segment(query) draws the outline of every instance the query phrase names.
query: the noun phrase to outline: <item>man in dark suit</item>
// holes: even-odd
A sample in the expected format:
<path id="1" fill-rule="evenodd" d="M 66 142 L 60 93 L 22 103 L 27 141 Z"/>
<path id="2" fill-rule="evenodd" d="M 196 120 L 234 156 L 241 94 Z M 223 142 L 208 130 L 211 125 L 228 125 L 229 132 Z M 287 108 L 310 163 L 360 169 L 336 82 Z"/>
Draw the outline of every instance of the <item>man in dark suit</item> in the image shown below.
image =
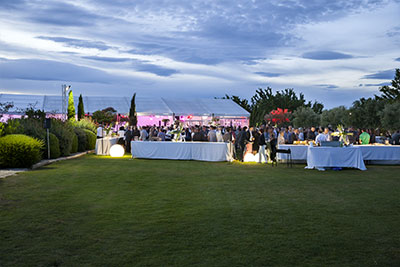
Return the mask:
<path id="1" fill-rule="evenodd" d="M 239 161 L 243 162 L 243 160 L 245 149 L 246 144 L 248 143 L 250 138 L 250 134 L 247 130 L 247 128 L 245 125 L 239 133 L 238 137 L 237 138 L 237 149 L 238 149 L 237 153 L 237 157 Z"/>
<path id="2" fill-rule="evenodd" d="M 127 153 L 130 153 L 131 151 L 131 141 L 133 137 L 132 128 L 133 127 L 128 127 L 130 128 L 126 131 L 124 137 L 125 135 L 125 148 Z"/>
<path id="3" fill-rule="evenodd" d="M 311 129 L 312 130 L 308 131 L 307 136 L 307 140 L 311 141 L 315 141 L 316 135 L 316 129 L 315 127 L 311 127 Z"/>

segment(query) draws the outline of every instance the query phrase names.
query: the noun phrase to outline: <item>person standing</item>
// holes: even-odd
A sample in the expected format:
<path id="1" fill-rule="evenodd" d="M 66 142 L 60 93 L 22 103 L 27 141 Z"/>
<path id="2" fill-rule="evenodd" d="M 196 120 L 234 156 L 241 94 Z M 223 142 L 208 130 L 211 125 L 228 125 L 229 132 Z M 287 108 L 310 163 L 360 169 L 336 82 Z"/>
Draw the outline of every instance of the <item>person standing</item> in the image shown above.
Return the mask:
<path id="1" fill-rule="evenodd" d="M 211 130 L 208 132 L 207 137 L 209 142 L 217 142 L 217 138 L 216 131 L 214 126 L 211 126 Z"/>
<path id="2" fill-rule="evenodd" d="M 127 131 L 126 131 L 124 135 L 125 139 L 125 148 L 127 153 L 130 153 L 131 151 L 131 141 L 133 136 L 132 127 L 129 127 Z"/>
<path id="3" fill-rule="evenodd" d="M 103 125 L 101 124 L 100 123 L 97 129 L 97 139 L 99 139 L 103 137 Z"/>
<path id="4" fill-rule="evenodd" d="M 267 128 L 264 128 L 264 129 L 263 133 L 260 134 L 259 139 L 259 148 L 258 152 L 259 156 L 258 163 L 262 163 L 262 158 L 264 159 L 265 163 L 267 163 L 266 148 L 266 141 L 269 140 Z"/>
<path id="5" fill-rule="evenodd" d="M 219 126 L 216 132 L 216 136 L 217 142 L 224 142 L 223 137 L 222 128 L 220 127 Z"/>
<path id="6" fill-rule="evenodd" d="M 362 145 L 366 145 L 370 143 L 370 135 L 367 133 L 365 128 L 364 128 L 360 131 L 362 132 L 359 137 L 359 143 Z"/>

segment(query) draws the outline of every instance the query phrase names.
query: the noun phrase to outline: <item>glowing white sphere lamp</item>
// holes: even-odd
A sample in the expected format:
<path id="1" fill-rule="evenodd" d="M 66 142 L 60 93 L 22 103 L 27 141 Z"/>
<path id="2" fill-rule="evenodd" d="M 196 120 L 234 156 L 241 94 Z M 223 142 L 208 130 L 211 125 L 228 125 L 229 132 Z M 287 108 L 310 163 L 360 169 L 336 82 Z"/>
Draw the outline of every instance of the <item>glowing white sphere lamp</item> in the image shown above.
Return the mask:
<path id="1" fill-rule="evenodd" d="M 118 144 L 115 144 L 111 146 L 110 151 L 110 156 L 113 157 L 123 157 L 125 153 L 125 151 L 124 147 Z"/>

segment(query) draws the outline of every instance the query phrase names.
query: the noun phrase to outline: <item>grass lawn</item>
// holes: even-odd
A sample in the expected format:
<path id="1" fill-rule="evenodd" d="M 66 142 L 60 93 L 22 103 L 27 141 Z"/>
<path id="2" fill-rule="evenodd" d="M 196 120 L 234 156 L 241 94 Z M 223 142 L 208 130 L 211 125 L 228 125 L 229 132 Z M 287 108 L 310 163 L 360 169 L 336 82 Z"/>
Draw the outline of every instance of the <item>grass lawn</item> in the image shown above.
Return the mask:
<path id="1" fill-rule="evenodd" d="M 321 172 L 303 169 L 305 165 L 297 165 L 290 169 L 283 165 L 276 167 L 253 164 L 155 160 L 133 160 L 128 157 L 117 159 L 89 155 L 82 158 L 56 163 L 38 170 L 23 173 L 0 180 L 0 266 L 131 266 L 135 265 L 154 266 L 262 266 L 269 265 L 292 266 L 324 266 L 328 265 L 345 266 L 400 266 L 400 166 L 368 166 L 368 171 L 349 170 Z"/>

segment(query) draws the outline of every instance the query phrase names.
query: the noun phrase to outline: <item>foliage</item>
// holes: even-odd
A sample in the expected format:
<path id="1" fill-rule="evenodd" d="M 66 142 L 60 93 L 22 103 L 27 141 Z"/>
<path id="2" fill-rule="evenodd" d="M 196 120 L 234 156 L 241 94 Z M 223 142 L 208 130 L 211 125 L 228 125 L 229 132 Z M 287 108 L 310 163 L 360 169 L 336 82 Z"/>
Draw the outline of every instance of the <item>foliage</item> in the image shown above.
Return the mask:
<path id="1" fill-rule="evenodd" d="M 42 123 L 46 117 L 46 113 L 42 110 L 38 109 L 36 109 L 32 106 L 31 106 L 25 110 L 25 114 L 28 118 L 32 119 L 36 119 L 41 121 Z"/>
<path id="2" fill-rule="evenodd" d="M 314 101 L 314 102 L 312 105 L 310 101 L 309 102 L 306 106 L 311 107 L 311 108 L 315 113 L 320 114 L 323 112 L 324 105 L 323 104 L 318 102 L 319 101 Z"/>
<path id="3" fill-rule="evenodd" d="M 77 112 L 78 121 L 79 121 L 85 117 L 84 107 L 82 94 L 81 93 L 79 97 L 78 108 L 78 114 Z"/>
<path id="4" fill-rule="evenodd" d="M 400 101 L 400 69 L 396 69 L 395 74 L 395 76 L 391 83 L 391 86 L 382 86 L 379 90 L 382 94 L 381 96 L 377 96 L 378 99 L 382 99 L 392 101 Z"/>
<path id="5" fill-rule="evenodd" d="M 67 114 L 68 120 L 75 120 L 75 112 L 76 112 L 75 110 L 73 94 L 72 90 L 69 91 L 68 103 L 68 107 Z"/>
<path id="6" fill-rule="evenodd" d="M 0 138 L 0 166 L 4 168 L 17 168 L 30 167 L 34 164 L 41 160 L 42 153 L 42 149 L 44 145 L 43 141 L 24 135 L 16 134 L 12 134 Z"/>
<path id="7" fill-rule="evenodd" d="M 308 107 L 298 107 L 293 113 L 293 123 L 295 127 L 304 127 L 319 126 L 320 122 L 320 115 L 315 112 L 312 108 Z"/>
<path id="8" fill-rule="evenodd" d="M 76 128 L 86 129 L 92 131 L 94 133 L 96 133 L 96 125 L 92 119 L 90 118 L 84 118 L 78 121 L 71 121 L 72 125 Z"/>
<path id="9" fill-rule="evenodd" d="M 7 113 L 10 109 L 14 107 L 13 103 L 11 102 L 6 102 L 4 103 L 0 103 L 0 118 L 2 118 L 3 114 L 3 113 Z"/>
<path id="10" fill-rule="evenodd" d="M 78 128 L 74 128 L 74 131 L 78 139 L 78 146 L 77 151 L 82 152 L 86 150 L 86 147 L 89 145 L 87 144 L 88 140 L 87 135 L 84 129 Z"/>
<path id="11" fill-rule="evenodd" d="M 272 110 L 270 113 L 265 116 L 264 120 L 273 124 L 274 125 L 276 124 L 280 126 L 283 126 L 289 123 L 290 121 L 291 112 L 288 111 L 288 109 L 283 109 L 279 108 L 275 110 Z"/>
<path id="12" fill-rule="evenodd" d="M 18 119 L 19 127 L 17 132 L 21 134 L 24 134 L 38 139 L 45 140 L 46 138 L 46 131 L 43 127 L 42 123 L 38 120 L 36 119 L 32 119 L 26 118 L 28 119 Z"/>
<path id="13" fill-rule="evenodd" d="M 129 112 L 129 122 L 131 126 L 136 126 L 137 124 L 137 120 L 136 105 L 135 103 L 136 93 L 134 93 L 131 100 L 131 104 Z"/>
<path id="14" fill-rule="evenodd" d="M 92 116 L 93 120 L 101 124 L 109 124 L 113 122 L 115 118 L 115 114 L 116 110 L 111 107 L 101 110 L 95 111 Z"/>
<path id="15" fill-rule="evenodd" d="M 95 149 L 96 142 L 97 136 L 92 132 L 86 129 L 84 129 L 84 130 L 86 134 L 87 139 L 87 143 L 86 150 L 91 150 Z"/>
<path id="16" fill-rule="evenodd" d="M 329 110 L 324 110 L 321 115 L 321 126 L 326 127 L 330 125 L 332 126 L 339 125 L 345 125 L 348 121 L 349 112 L 347 108 L 344 106 L 338 106 L 340 107 L 336 107 Z"/>
<path id="17" fill-rule="evenodd" d="M 392 130 L 399 130 L 400 128 L 400 101 L 396 101 L 398 102 L 390 103 L 386 104 L 384 108 L 380 114 L 382 118 L 382 125 L 385 129 Z"/>
<path id="18" fill-rule="evenodd" d="M 76 134 L 74 134 L 73 137 L 72 142 L 71 149 L 70 153 L 73 154 L 78 152 L 78 138 Z"/>
<path id="19" fill-rule="evenodd" d="M 50 132 L 56 135 L 59 140 L 61 157 L 62 156 L 66 156 L 70 155 L 72 147 L 73 139 L 75 135 L 74 131 L 72 126 L 68 121 L 64 122 L 61 120 L 56 119 L 52 119 L 52 125 L 50 129 Z"/>
<path id="20" fill-rule="evenodd" d="M 53 159 L 60 157 L 60 150 L 59 141 L 57 137 L 54 134 L 50 133 L 49 133 L 50 151 L 50 158 Z M 44 158 L 47 158 L 48 156 L 47 143 L 47 139 L 45 142 L 44 140 L 45 146 L 43 153 Z"/>
<path id="21" fill-rule="evenodd" d="M 7 121 L 7 123 L 4 128 L 4 135 L 17 134 L 22 133 L 21 120 L 22 119 L 11 119 Z"/>
<path id="22" fill-rule="evenodd" d="M 0 122 L 0 137 L 4 135 L 5 133 L 5 132 L 4 129 L 5 131 L 5 126 L 6 124 L 2 122 Z"/>
<path id="23" fill-rule="evenodd" d="M 377 128 L 381 126 L 381 118 L 380 114 L 384 107 L 386 102 L 384 100 L 380 100 L 376 98 L 370 98 L 366 99 L 362 98 L 354 102 L 352 107 L 349 109 L 349 113 L 348 120 L 345 124 L 349 126 L 353 126 L 359 128 Z"/>
<path id="24" fill-rule="evenodd" d="M 222 99 L 230 99 L 234 102 L 236 103 L 244 109 L 250 113 L 252 112 L 252 107 L 247 99 L 242 99 L 238 96 L 233 96 L 235 95 L 230 96 L 226 94 Z"/>

